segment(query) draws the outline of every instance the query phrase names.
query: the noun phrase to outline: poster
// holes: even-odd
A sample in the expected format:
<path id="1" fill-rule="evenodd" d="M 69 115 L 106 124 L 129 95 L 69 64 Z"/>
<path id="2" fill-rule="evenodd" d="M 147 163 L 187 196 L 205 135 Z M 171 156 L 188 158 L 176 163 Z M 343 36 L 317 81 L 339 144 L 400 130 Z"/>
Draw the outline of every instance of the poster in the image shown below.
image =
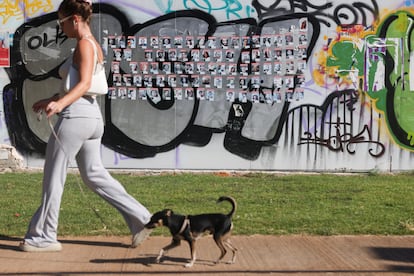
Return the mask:
<path id="1" fill-rule="evenodd" d="M 9 32 L 0 30 L 0 67 L 10 67 L 10 41 Z"/>

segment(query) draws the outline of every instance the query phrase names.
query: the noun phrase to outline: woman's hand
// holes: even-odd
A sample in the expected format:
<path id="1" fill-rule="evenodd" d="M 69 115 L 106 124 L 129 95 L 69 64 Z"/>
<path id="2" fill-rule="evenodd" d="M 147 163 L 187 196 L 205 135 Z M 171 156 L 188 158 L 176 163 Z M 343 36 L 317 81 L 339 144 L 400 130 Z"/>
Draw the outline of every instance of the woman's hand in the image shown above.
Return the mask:
<path id="1" fill-rule="evenodd" d="M 63 108 L 60 105 L 57 101 L 59 99 L 59 95 L 55 95 L 50 98 L 40 100 L 33 104 L 32 108 L 35 113 L 44 112 L 42 111 L 46 112 L 46 114 L 48 118 L 53 115 L 62 111 Z"/>
<path id="2" fill-rule="evenodd" d="M 59 102 L 55 101 L 51 101 L 46 105 L 45 110 L 46 114 L 49 119 L 52 115 L 59 113 L 63 110 L 63 108 Z"/>
<path id="3" fill-rule="evenodd" d="M 32 108 L 35 113 L 38 113 L 44 111 L 46 107 L 49 103 L 51 100 L 49 97 L 48 99 L 44 99 L 40 100 L 33 104 Z"/>

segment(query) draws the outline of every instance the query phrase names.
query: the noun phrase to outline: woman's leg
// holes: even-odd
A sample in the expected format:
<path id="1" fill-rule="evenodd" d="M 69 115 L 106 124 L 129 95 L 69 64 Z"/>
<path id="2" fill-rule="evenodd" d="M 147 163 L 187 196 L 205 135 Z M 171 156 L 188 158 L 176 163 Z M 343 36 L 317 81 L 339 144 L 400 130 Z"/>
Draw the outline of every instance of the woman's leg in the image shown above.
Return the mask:
<path id="1" fill-rule="evenodd" d="M 95 122 L 96 126 L 92 128 L 92 125 L 88 126 L 97 131 L 92 137 L 92 139 L 85 141 L 77 155 L 76 158 L 82 179 L 87 186 L 113 206 L 122 214 L 132 234 L 135 234 L 141 231 L 146 223 L 149 222 L 151 215 L 147 209 L 133 197 L 129 195 L 122 185 L 110 175 L 103 165 L 101 158 L 101 138 L 103 131 L 103 125 L 101 120 L 97 119 Z"/>
<path id="2" fill-rule="evenodd" d="M 64 188 L 69 160 L 70 156 L 74 157 L 82 142 L 73 135 L 73 127 L 80 128 L 76 125 L 71 125 L 69 119 L 59 118 L 55 128 L 55 132 L 58 137 L 58 141 L 53 133 L 50 137 L 47 145 L 44 169 L 42 199 L 41 204 L 33 216 L 29 225 L 28 230 L 25 236 L 25 243 L 37 247 L 46 247 L 57 242 L 57 233 L 59 213 L 62 195 Z"/>

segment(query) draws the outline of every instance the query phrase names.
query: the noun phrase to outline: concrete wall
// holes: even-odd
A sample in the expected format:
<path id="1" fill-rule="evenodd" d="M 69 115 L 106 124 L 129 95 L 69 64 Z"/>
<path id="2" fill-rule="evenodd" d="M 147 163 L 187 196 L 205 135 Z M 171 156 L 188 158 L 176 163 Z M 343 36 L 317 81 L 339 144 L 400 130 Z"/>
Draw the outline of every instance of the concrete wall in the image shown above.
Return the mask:
<path id="1" fill-rule="evenodd" d="M 414 1 L 339 1 L 213 0 L 207 1 L 161 0 L 149 1 L 94 1 L 93 32 L 100 41 L 106 55 L 106 65 L 110 94 L 99 99 L 106 126 L 101 155 L 107 167 L 135 169 L 224 170 L 381 171 L 412 170 L 414 142 L 414 77 L 409 78 L 414 67 L 413 46 Z M 42 166 L 44 151 L 50 129 L 47 120 L 38 120 L 30 106 L 37 100 L 61 91 L 61 82 L 57 73 L 58 67 L 69 55 L 74 42 L 66 38 L 56 24 L 58 1 L 41 1 L 15 4 L 0 0 L 1 33 L 6 47 L 10 44 L 10 65 L 0 69 L 0 82 L 3 103 L 0 110 L 0 142 L 16 147 L 28 167 Z"/>

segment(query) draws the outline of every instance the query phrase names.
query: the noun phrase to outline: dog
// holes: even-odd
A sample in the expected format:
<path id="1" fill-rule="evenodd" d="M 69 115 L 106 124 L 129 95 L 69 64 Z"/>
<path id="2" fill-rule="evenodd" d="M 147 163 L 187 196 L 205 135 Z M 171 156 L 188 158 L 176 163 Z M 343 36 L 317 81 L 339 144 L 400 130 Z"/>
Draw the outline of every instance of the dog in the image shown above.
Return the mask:
<path id="1" fill-rule="evenodd" d="M 170 209 L 165 209 L 154 214 L 151 218 L 149 223 L 145 225 L 146 228 L 151 229 L 163 226 L 168 227 L 172 236 L 172 240 L 170 244 L 161 249 L 155 262 L 159 263 L 166 252 L 180 245 L 182 239 L 188 242 L 190 248 L 191 258 L 190 262 L 185 265 L 185 267 L 192 267 L 196 260 L 196 248 L 195 246 L 196 240 L 206 233 L 212 234 L 215 241 L 221 252 L 220 256 L 215 262 L 216 265 L 227 254 L 227 248 L 231 250 L 233 254 L 230 264 L 235 262 L 237 249 L 231 244 L 230 239 L 231 231 L 233 227 L 232 218 L 236 210 L 236 202 L 232 197 L 222 196 L 217 201 L 217 203 L 227 201 L 231 203 L 232 207 L 231 211 L 227 214 L 216 213 L 193 215 L 183 216 L 185 215 L 176 214 Z"/>

